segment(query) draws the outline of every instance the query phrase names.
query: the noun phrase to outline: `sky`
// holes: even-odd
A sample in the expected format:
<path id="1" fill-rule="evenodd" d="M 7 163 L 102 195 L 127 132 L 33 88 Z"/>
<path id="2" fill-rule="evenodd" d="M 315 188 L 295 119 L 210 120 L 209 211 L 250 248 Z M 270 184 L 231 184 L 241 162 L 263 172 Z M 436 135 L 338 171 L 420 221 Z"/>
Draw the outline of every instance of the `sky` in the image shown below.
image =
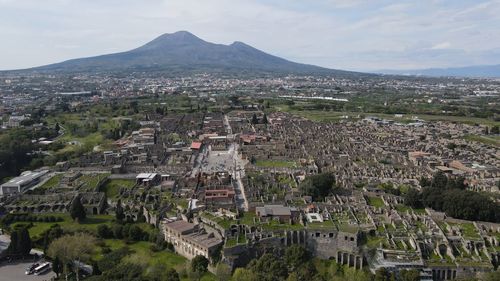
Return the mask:
<path id="1" fill-rule="evenodd" d="M 261 50 L 293 61 L 346 70 L 369 71 L 388 69 L 413 69 L 475 65 L 500 64 L 500 0 L 262 0 L 17 0 L 0 0 L 0 70 L 25 68 L 53 63 L 75 58 L 92 56 L 129 50 L 138 47 L 162 34 L 186 30 L 207 41 L 224 44 L 241 41 Z"/>

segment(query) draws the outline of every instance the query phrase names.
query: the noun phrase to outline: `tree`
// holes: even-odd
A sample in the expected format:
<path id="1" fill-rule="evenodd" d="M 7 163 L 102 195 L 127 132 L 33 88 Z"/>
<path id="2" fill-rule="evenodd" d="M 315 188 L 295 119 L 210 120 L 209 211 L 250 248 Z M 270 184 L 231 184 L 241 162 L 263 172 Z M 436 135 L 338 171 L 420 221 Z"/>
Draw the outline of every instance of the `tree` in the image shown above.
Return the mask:
<path id="1" fill-rule="evenodd" d="M 431 183 L 431 186 L 435 188 L 442 188 L 444 189 L 447 185 L 448 181 L 448 177 L 442 172 L 437 172 L 434 176 Z"/>
<path id="2" fill-rule="evenodd" d="M 417 270 L 414 269 L 410 270 L 401 270 L 399 274 L 400 274 L 400 280 L 403 281 L 419 281 L 420 279 L 420 272 Z"/>
<path id="3" fill-rule="evenodd" d="M 421 208 L 422 206 L 422 199 L 419 192 L 415 189 L 414 188 L 410 188 L 406 194 L 405 197 L 405 204 L 413 208 Z"/>
<path id="4" fill-rule="evenodd" d="M 298 267 L 307 261 L 309 257 L 307 250 L 303 247 L 299 245 L 293 245 L 286 248 L 284 259 L 285 258 L 286 263 L 291 270 L 291 271 L 295 271 Z"/>
<path id="5" fill-rule="evenodd" d="M 321 201 L 333 191 L 335 187 L 335 176 L 331 173 L 322 173 L 324 174 L 319 174 L 306 177 L 306 179 L 300 184 L 299 188 L 304 194 L 312 196 L 314 201 Z"/>
<path id="6" fill-rule="evenodd" d="M 167 269 L 164 263 L 156 263 L 150 270 L 147 275 L 148 275 L 150 281 L 162 281 L 166 279 L 166 275 L 165 277 L 164 274 Z"/>
<path id="7" fill-rule="evenodd" d="M 490 131 L 491 134 L 495 134 L 496 136 L 496 134 L 500 134 L 500 127 L 497 125 L 496 125 L 492 127 Z"/>
<path id="8" fill-rule="evenodd" d="M 248 268 L 254 272 L 257 276 L 259 280 L 266 281 L 274 281 L 283 280 L 288 277 L 288 270 L 285 262 L 281 259 L 273 255 L 268 253 L 263 255 L 257 260 L 252 260 L 248 266 Z"/>
<path id="9" fill-rule="evenodd" d="M 115 215 L 118 222 L 122 222 L 124 218 L 125 217 L 123 208 L 121 202 L 120 198 L 117 202 L 117 203 L 115 211 Z"/>
<path id="10" fill-rule="evenodd" d="M 140 227 L 136 225 L 132 225 L 129 230 L 129 235 L 128 235 L 131 240 L 135 241 L 139 241 L 141 240 L 143 236 L 143 232 L 141 228 Z"/>
<path id="11" fill-rule="evenodd" d="M 175 269 L 171 268 L 169 269 L 168 269 L 165 276 L 166 276 L 165 281 L 180 281 L 180 279 L 179 275 Z"/>
<path id="12" fill-rule="evenodd" d="M 234 273 L 232 279 L 232 281 L 257 281 L 258 279 L 257 275 L 251 270 L 243 268 L 237 268 Z"/>
<path id="13" fill-rule="evenodd" d="M 209 261 L 207 258 L 201 255 L 196 255 L 191 262 L 191 269 L 193 272 L 200 273 L 204 274 L 203 273 L 207 272 Z"/>
<path id="14" fill-rule="evenodd" d="M 262 120 L 263 125 L 264 124 L 268 124 L 268 121 L 267 116 L 265 113 Z"/>
<path id="15" fill-rule="evenodd" d="M 254 113 L 252 117 L 251 123 L 254 124 L 258 124 L 258 119 L 256 114 Z"/>
<path id="16" fill-rule="evenodd" d="M 31 239 L 29 233 L 27 229 L 23 227 L 24 228 L 19 229 L 18 232 L 18 239 L 17 243 L 18 243 L 17 249 L 20 255 L 25 256 L 29 255 L 30 252 L 32 248 L 32 244 Z"/>
<path id="17" fill-rule="evenodd" d="M 67 278 L 70 265 L 74 262 L 86 261 L 90 259 L 90 255 L 95 247 L 95 238 L 87 234 L 83 233 L 75 233 L 77 234 L 63 236 L 53 241 L 50 245 L 48 251 L 49 256 L 55 258 L 59 258 L 63 264 L 63 271 Z M 76 266 L 76 275 L 77 281 L 79 280 L 79 268 L 80 267 Z"/>
<path id="18" fill-rule="evenodd" d="M 386 268 L 382 267 L 378 269 L 377 269 L 375 273 L 374 281 L 389 281 L 389 273 Z"/>
<path id="19" fill-rule="evenodd" d="M 18 239 L 19 241 L 18 235 L 18 231 L 12 231 L 10 239 L 11 241 L 8 247 L 8 250 L 7 250 L 10 255 L 17 255 L 19 251 L 18 250 Z"/>
<path id="20" fill-rule="evenodd" d="M 223 263 L 218 263 L 216 267 L 216 271 L 215 275 L 217 276 L 218 280 L 223 281 L 230 280 L 231 276 L 231 269 L 227 264 Z"/>
<path id="21" fill-rule="evenodd" d="M 105 224 L 100 224 L 102 225 L 98 225 L 97 230 L 97 236 L 104 239 L 111 238 L 112 236 L 112 232 L 110 228 Z"/>
<path id="22" fill-rule="evenodd" d="M 56 256 L 53 261 L 52 265 L 52 269 L 55 274 L 58 279 L 59 275 L 63 272 L 63 266 L 60 259 Z"/>
<path id="23" fill-rule="evenodd" d="M 71 216 L 73 220 L 75 220 L 80 223 L 81 222 L 86 219 L 86 214 L 85 209 L 82 203 L 81 202 L 80 195 L 77 195 L 73 200 L 70 207 L 70 216 Z"/>

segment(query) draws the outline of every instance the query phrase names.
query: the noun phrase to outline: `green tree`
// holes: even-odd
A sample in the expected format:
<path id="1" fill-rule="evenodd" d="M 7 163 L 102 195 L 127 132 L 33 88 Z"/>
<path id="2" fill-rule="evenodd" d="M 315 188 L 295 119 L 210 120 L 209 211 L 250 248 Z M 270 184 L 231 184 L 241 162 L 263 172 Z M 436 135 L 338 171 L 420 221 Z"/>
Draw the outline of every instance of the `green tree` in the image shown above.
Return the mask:
<path id="1" fill-rule="evenodd" d="M 63 264 L 63 271 L 67 278 L 69 271 L 70 267 L 68 265 L 73 263 L 75 261 L 79 262 L 82 261 L 90 261 L 90 256 L 95 247 L 95 238 L 87 234 L 83 233 L 78 233 L 76 234 L 63 236 L 53 241 L 50 245 L 48 249 L 48 255 L 54 258 L 59 258 Z M 76 271 L 75 273 L 77 281 L 79 280 L 79 267 L 75 266 Z"/>
<path id="2" fill-rule="evenodd" d="M 233 274 L 232 281 L 257 281 L 259 280 L 258 277 L 252 270 L 243 268 L 237 268 Z"/>
<path id="3" fill-rule="evenodd" d="M 196 255 L 191 262 L 191 270 L 194 272 L 203 274 L 207 271 L 209 263 L 209 260 L 205 257 L 201 255 Z"/>
<path id="4" fill-rule="evenodd" d="M 252 117 L 251 123 L 254 124 L 254 125 L 259 123 L 258 120 L 257 115 L 254 113 Z"/>
<path id="5" fill-rule="evenodd" d="M 421 208 L 422 206 L 422 199 L 418 190 L 414 189 L 415 188 L 410 188 L 406 194 L 404 198 L 405 198 L 405 204 L 413 208 Z"/>
<path id="6" fill-rule="evenodd" d="M 273 255 L 268 253 L 263 255 L 257 260 L 252 260 L 248 266 L 248 269 L 252 270 L 257 276 L 259 280 L 266 281 L 278 281 L 286 279 L 288 276 L 288 270 L 285 262 L 281 259 Z"/>
<path id="7" fill-rule="evenodd" d="M 312 196 L 314 201 L 322 201 L 327 196 L 334 191 L 336 187 L 335 182 L 335 176 L 331 173 L 323 173 L 321 174 L 309 176 L 300 184 L 299 188 L 304 194 Z"/>
<path id="8" fill-rule="evenodd" d="M 377 269 L 375 273 L 374 281 L 389 281 L 389 275 L 390 275 L 386 268 L 382 267 L 378 269 Z"/>
<path id="9" fill-rule="evenodd" d="M 27 229 L 23 227 L 24 228 L 19 229 L 18 232 L 18 239 L 17 243 L 18 243 L 17 249 L 19 254 L 23 256 L 28 256 L 32 248 L 32 244 L 31 239 L 29 233 Z"/>
<path id="10" fill-rule="evenodd" d="M 419 281 L 420 279 L 420 272 L 417 270 L 414 269 L 410 270 L 402 270 L 399 272 L 401 281 Z"/>
<path id="11" fill-rule="evenodd" d="M 136 241 L 140 241 L 142 238 L 144 233 L 140 227 L 136 225 L 132 225 L 129 230 L 129 235 L 128 235 L 130 239 Z"/>
<path id="12" fill-rule="evenodd" d="M 118 222 L 122 222 L 124 218 L 125 217 L 123 208 L 121 202 L 120 198 L 117 202 L 117 203 L 115 211 L 115 215 Z"/>
<path id="13" fill-rule="evenodd" d="M 18 247 L 19 243 L 18 231 L 13 231 L 11 234 L 10 240 L 11 240 L 10 244 L 9 244 L 7 252 L 10 254 L 8 255 L 18 255 L 19 253 Z"/>
<path id="14" fill-rule="evenodd" d="M 55 274 L 58 279 L 59 275 L 63 272 L 63 266 L 61 260 L 56 256 L 53 261 L 52 265 L 52 269 Z"/>
<path id="15" fill-rule="evenodd" d="M 264 124 L 268 124 L 268 121 L 267 116 L 265 113 L 262 120 L 263 125 Z"/>
<path id="16" fill-rule="evenodd" d="M 500 127 L 497 125 L 496 125 L 492 127 L 490 131 L 491 134 L 495 134 L 496 136 L 496 134 L 500 134 Z"/>
<path id="17" fill-rule="evenodd" d="M 102 225 L 98 225 L 97 230 L 97 236 L 104 239 L 107 239 L 112 237 L 112 232 L 108 225 L 104 224 L 100 224 Z"/>
<path id="18" fill-rule="evenodd" d="M 216 271 L 215 275 L 216 275 L 218 280 L 221 281 L 223 281 L 230 280 L 231 276 L 231 269 L 227 264 L 219 262 L 216 267 Z"/>
<path id="19" fill-rule="evenodd" d="M 73 220 L 75 220 L 80 223 L 81 222 L 85 220 L 86 216 L 85 208 L 81 202 L 81 200 L 80 195 L 77 195 L 73 200 L 70 207 L 70 216 L 71 216 Z"/>
<path id="20" fill-rule="evenodd" d="M 180 279 L 179 275 L 175 269 L 171 268 L 167 270 L 165 276 L 166 276 L 165 281 L 180 281 Z"/>
<path id="21" fill-rule="evenodd" d="M 309 254 L 305 248 L 299 245 L 293 245 L 288 247 L 287 246 L 284 257 L 286 263 L 291 270 L 292 271 L 296 270 L 299 266 L 306 262 L 309 258 Z"/>

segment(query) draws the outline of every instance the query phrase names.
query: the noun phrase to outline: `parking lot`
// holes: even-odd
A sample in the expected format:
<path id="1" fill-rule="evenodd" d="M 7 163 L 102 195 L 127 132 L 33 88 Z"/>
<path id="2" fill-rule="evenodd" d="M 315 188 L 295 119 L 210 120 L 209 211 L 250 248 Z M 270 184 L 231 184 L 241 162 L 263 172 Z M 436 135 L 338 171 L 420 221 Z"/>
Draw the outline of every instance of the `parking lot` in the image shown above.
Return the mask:
<path id="1" fill-rule="evenodd" d="M 34 262 L 30 261 L 31 262 L 20 262 L 4 263 L 0 264 L 0 281 L 38 281 L 51 280 L 51 278 L 56 276 L 53 271 L 49 271 L 44 274 L 38 276 L 32 275 L 25 275 L 25 269 L 30 266 Z"/>

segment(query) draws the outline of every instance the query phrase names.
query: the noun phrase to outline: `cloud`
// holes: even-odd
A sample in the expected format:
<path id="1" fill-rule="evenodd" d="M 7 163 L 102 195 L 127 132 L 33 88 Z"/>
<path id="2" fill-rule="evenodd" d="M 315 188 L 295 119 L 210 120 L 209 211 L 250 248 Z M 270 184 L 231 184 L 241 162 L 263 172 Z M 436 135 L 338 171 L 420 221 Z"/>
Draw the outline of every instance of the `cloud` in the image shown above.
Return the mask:
<path id="1" fill-rule="evenodd" d="M 439 43 L 431 47 L 430 49 L 435 50 L 439 50 L 448 49 L 452 46 L 451 45 L 449 42 L 441 42 L 443 43 Z"/>
<path id="2" fill-rule="evenodd" d="M 51 63 L 73 58 L 96 55 L 131 49 L 147 42 L 160 34 L 188 30 L 208 41 L 226 44 L 236 41 L 242 41 L 267 52 L 304 63 L 310 63 L 328 67 L 358 70 L 437 66 L 449 66 L 480 63 L 489 57 L 489 63 L 500 63 L 494 50 L 500 49 L 500 0 L 478 1 L 459 0 L 455 1 L 428 0 L 416 1 L 380 0 L 253 0 L 83 0 L 0 0 L 0 34 L 4 39 L 0 45 L 0 69 L 20 68 Z"/>

